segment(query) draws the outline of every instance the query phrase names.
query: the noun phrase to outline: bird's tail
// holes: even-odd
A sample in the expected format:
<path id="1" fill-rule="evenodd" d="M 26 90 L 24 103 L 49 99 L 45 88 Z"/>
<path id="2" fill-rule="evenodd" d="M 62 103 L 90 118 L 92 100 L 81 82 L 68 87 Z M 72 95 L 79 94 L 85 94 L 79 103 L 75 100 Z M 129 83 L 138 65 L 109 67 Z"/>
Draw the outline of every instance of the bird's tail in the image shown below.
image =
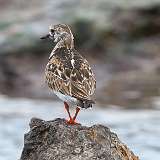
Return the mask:
<path id="1" fill-rule="evenodd" d="M 78 105 L 82 108 L 86 108 L 85 109 L 92 107 L 93 106 L 91 105 L 96 103 L 92 100 L 80 100 L 80 104 Z"/>

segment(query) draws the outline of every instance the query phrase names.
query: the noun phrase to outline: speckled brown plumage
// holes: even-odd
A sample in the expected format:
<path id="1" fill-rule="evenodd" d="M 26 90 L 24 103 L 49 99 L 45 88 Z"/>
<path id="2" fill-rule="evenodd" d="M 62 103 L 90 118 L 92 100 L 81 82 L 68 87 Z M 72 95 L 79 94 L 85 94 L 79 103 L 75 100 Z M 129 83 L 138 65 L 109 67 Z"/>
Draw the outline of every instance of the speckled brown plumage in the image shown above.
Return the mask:
<path id="1" fill-rule="evenodd" d="M 92 71 L 86 59 L 85 59 L 74 49 L 67 49 L 65 47 L 57 49 L 54 55 L 49 61 L 46 67 L 45 74 L 46 72 L 46 83 L 47 81 L 49 87 L 54 90 L 66 95 L 72 96 L 78 99 L 89 99 L 92 94 L 94 93 L 95 87 L 95 79 Z M 75 61 L 74 62 L 73 66 L 71 61 Z"/>
<path id="2" fill-rule="evenodd" d="M 85 58 L 82 57 L 74 47 L 74 38 L 72 33 L 68 25 L 63 24 L 59 24 L 50 27 L 50 33 L 41 39 L 51 38 L 56 44 L 54 48 L 49 57 L 49 61 L 47 65 L 46 64 L 45 75 L 46 81 L 49 87 L 58 97 L 64 101 L 65 107 L 68 113 L 70 118 L 69 123 L 74 124 L 75 122 L 76 117 L 80 109 L 79 107 L 84 108 L 88 108 L 93 106 L 91 105 L 95 102 L 91 100 L 91 99 L 96 87 L 96 81 L 94 75 L 88 62 Z M 76 106 L 77 106 L 75 116 L 72 118 L 69 111 L 69 105 Z"/>

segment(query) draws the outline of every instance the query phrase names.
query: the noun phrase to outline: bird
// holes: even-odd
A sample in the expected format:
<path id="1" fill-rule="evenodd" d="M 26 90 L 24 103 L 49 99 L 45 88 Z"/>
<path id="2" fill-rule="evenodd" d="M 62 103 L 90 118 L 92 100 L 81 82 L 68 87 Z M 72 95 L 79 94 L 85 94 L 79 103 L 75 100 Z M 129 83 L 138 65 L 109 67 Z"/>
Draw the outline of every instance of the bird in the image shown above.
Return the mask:
<path id="1" fill-rule="evenodd" d="M 96 103 L 95 102 L 91 97 L 94 93 L 96 88 L 96 81 L 95 76 L 87 60 L 75 49 L 74 44 L 74 37 L 70 28 L 69 25 L 65 24 L 55 24 L 57 25 L 53 25 L 49 26 L 49 33 L 41 38 L 42 39 L 49 39 L 53 41 L 55 45 L 51 53 L 50 54 L 48 62 L 45 69 L 45 80 L 48 85 L 49 88 L 64 102 L 64 106 L 69 116 L 69 118 L 67 121 L 68 124 L 77 124 L 76 119 L 79 112 L 81 108 L 85 108 L 86 109 L 92 107 L 92 105 Z M 73 107 L 72 106 L 76 107 L 76 111 L 73 117 L 71 115 L 69 109 L 69 107 Z"/>

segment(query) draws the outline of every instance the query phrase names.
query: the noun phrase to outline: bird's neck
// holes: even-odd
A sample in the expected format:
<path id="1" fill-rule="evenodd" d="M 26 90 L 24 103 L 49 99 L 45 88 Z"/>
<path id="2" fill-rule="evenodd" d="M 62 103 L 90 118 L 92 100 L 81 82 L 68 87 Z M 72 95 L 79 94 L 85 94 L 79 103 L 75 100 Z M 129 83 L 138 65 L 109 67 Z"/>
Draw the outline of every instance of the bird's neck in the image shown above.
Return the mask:
<path id="1" fill-rule="evenodd" d="M 61 35 L 60 39 L 55 46 L 50 55 L 49 59 L 51 59 L 58 49 L 63 48 L 70 50 L 74 49 L 74 39 L 72 34 L 62 34 L 62 37 Z"/>
<path id="2" fill-rule="evenodd" d="M 54 48 L 52 52 L 53 52 L 60 48 L 73 49 L 74 49 L 74 41 L 72 37 L 66 37 L 64 38 L 57 42 L 57 43 Z"/>

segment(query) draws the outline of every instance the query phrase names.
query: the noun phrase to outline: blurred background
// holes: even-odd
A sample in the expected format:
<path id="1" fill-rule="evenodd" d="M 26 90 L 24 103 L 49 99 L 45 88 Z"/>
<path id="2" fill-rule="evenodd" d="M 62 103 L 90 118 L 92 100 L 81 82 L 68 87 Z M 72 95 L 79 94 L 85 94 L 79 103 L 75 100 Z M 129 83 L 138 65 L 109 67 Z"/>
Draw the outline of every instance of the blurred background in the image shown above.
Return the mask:
<path id="1" fill-rule="evenodd" d="M 76 48 L 90 63 L 95 73 L 97 81 L 97 87 L 95 95 L 96 103 L 93 109 L 83 110 L 78 117 L 80 122 L 85 125 L 91 125 L 96 123 L 100 123 L 110 127 L 113 131 L 117 133 L 121 140 L 129 146 L 140 158 L 142 160 L 160 159 L 160 58 L 160 0 L 97 0 L 88 1 L 84 0 L 47 0 L 43 1 L 35 0 L 0 0 L 0 160 L 11 160 L 19 158 L 23 147 L 23 135 L 29 130 L 28 125 L 30 118 L 34 116 L 48 120 L 58 117 L 65 117 L 67 116 L 63 108 L 63 104 L 48 88 L 44 80 L 44 71 L 50 52 L 54 46 L 51 41 L 41 41 L 40 37 L 48 33 L 48 28 L 50 24 L 66 23 L 70 25 L 75 36 L 75 44 Z"/>

